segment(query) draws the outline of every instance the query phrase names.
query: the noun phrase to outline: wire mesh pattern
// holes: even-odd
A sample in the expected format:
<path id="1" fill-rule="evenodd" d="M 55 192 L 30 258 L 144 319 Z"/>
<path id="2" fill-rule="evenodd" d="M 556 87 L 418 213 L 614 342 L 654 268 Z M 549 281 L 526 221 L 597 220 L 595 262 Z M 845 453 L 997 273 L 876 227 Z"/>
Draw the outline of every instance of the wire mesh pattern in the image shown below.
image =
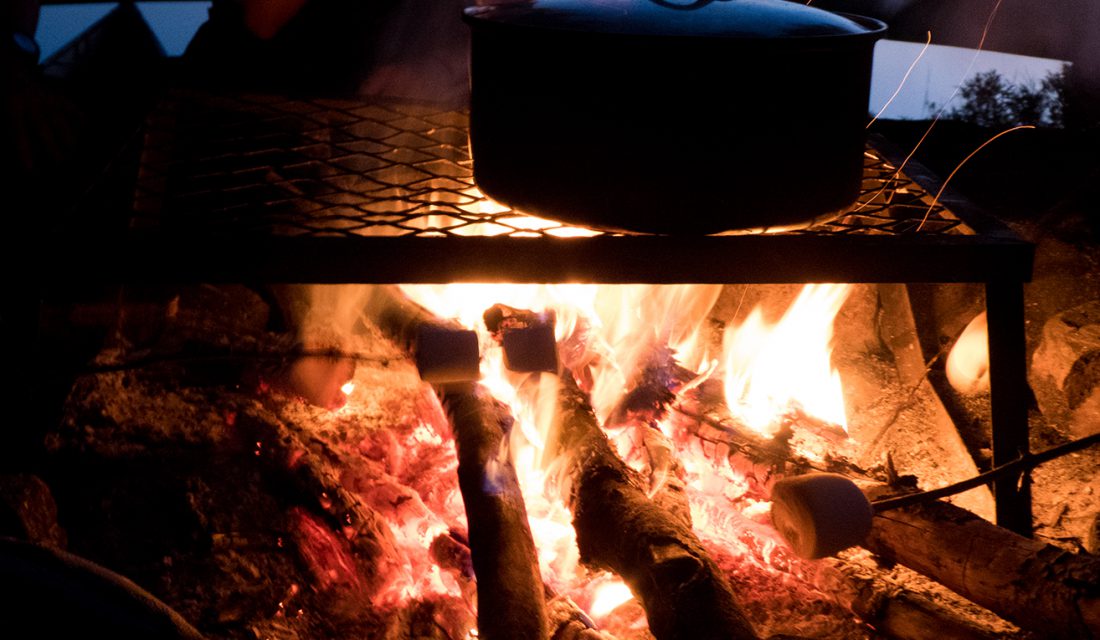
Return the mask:
<path id="1" fill-rule="evenodd" d="M 410 104 L 375 103 L 338 99 L 299 99 L 254 95 L 218 95 L 180 90 L 172 93 L 148 119 L 145 145 L 135 198 L 134 228 L 187 229 L 219 233 L 291 236 L 450 236 L 563 237 L 622 235 L 563 224 L 517 212 L 485 196 L 475 187 L 467 142 L 467 114 Z M 868 148 L 861 197 L 846 213 L 786 233 L 832 235 L 974 234 L 971 229 L 917 185 Z"/>

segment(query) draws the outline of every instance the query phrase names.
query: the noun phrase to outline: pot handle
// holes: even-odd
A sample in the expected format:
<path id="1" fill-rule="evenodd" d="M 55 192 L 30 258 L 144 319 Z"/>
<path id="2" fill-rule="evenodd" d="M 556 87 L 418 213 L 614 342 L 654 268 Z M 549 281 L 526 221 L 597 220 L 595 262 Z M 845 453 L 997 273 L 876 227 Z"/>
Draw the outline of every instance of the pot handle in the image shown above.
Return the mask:
<path id="1" fill-rule="evenodd" d="M 676 3 L 669 0 L 651 0 L 653 3 L 666 8 L 677 10 L 692 10 L 699 9 L 708 5 L 716 0 L 693 0 L 692 2 L 685 4 Z"/>

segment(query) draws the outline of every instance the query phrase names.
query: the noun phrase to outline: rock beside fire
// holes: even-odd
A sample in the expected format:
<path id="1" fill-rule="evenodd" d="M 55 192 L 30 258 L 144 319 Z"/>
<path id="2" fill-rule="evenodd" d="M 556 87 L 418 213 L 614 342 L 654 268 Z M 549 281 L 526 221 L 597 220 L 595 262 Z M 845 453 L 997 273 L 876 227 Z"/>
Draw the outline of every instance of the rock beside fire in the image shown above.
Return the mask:
<path id="1" fill-rule="evenodd" d="M 1033 356 L 1031 363 L 1030 382 L 1041 410 L 1049 423 L 1068 435 L 1078 437 L 1094 433 L 1100 428 L 1100 302 L 1091 302 L 1063 312 L 1049 319 L 1044 326 L 1040 343 Z"/>
<path id="2" fill-rule="evenodd" d="M 67 539 L 65 532 L 58 523 L 56 504 L 47 484 L 39 477 L 27 474 L 0 476 L 0 536 L 16 538 L 37 544 L 65 549 Z"/>

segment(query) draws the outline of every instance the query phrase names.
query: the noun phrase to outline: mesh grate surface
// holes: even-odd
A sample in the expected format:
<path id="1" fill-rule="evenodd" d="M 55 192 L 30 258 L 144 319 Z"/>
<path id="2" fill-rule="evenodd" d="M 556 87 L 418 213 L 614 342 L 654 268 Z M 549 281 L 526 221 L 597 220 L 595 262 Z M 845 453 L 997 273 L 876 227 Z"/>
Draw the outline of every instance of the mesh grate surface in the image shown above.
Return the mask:
<path id="1" fill-rule="evenodd" d="M 332 99 L 299 99 L 254 95 L 228 95 L 175 91 L 150 115 L 136 195 L 133 228 L 283 236 L 377 236 L 444 237 L 448 236 L 563 237 L 622 235 L 571 226 L 517 212 L 485 196 L 475 187 L 467 144 L 467 114 L 413 105 Z M 867 149 L 861 198 L 845 213 L 805 228 L 781 232 L 802 235 L 974 235 L 974 231 L 944 206 L 933 205 L 931 195 L 872 150 Z"/>

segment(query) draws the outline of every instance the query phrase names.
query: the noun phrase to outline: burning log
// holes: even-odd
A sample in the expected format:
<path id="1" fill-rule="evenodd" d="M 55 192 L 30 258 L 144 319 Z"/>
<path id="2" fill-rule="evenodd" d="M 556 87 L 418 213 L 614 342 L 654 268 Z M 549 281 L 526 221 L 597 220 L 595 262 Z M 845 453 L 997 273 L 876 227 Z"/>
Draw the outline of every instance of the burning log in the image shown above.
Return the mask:
<path id="1" fill-rule="evenodd" d="M 883 512 L 874 516 L 870 534 L 864 546 L 884 558 L 900 563 L 936 580 L 963 596 L 1026 628 L 1036 630 L 1051 638 L 1100 638 L 1100 560 L 1090 556 L 1072 553 L 1037 540 L 1029 539 L 994 525 L 963 509 L 942 501 Z"/>
<path id="2" fill-rule="evenodd" d="M 440 390 L 441 400 L 453 424 L 459 461 L 459 483 L 468 519 L 470 546 L 474 571 L 477 578 L 479 636 L 490 639 L 516 638 L 549 638 L 543 591 L 534 545 L 517 476 L 501 445 L 514 421 L 506 407 L 497 401 L 480 384 L 449 385 Z"/>
<path id="3" fill-rule="evenodd" d="M 525 507 L 514 468 L 502 453 L 502 443 L 514 420 L 508 410 L 479 385 L 464 383 L 437 386 L 437 391 L 453 425 L 459 461 L 459 484 L 468 517 L 471 555 L 477 580 L 479 635 L 490 640 L 518 637 L 536 639 L 549 637 L 543 587 Z M 407 299 L 393 287 L 378 287 L 368 305 L 369 315 L 382 331 L 407 351 L 416 354 L 419 347 L 418 338 L 426 327 L 453 331 L 455 324 L 440 319 Z"/>
<path id="4" fill-rule="evenodd" d="M 734 416 L 726 404 L 719 380 L 709 379 L 683 395 L 674 407 L 674 424 L 705 441 L 728 446 L 730 451 L 729 460 L 732 466 L 743 473 L 747 479 L 754 480 L 760 485 L 765 485 L 777 475 L 783 473 L 794 456 L 788 444 L 793 433 L 788 425 L 772 438 L 765 437 L 749 428 Z"/>
<path id="5" fill-rule="evenodd" d="M 569 456 L 568 476 L 571 482 L 570 500 L 581 558 L 594 565 L 607 567 L 621 576 L 640 599 L 646 611 L 651 631 L 658 640 L 679 639 L 735 639 L 756 637 L 718 568 L 689 527 L 647 497 L 640 480 L 614 452 L 597 422 L 589 402 L 569 376 L 564 376 L 559 398 L 561 412 L 558 439 L 562 451 Z"/>
<path id="6" fill-rule="evenodd" d="M 865 622 L 886 636 L 900 640 L 926 640 L 932 633 L 938 638 L 957 640 L 1002 640 L 1018 636 L 1003 628 L 990 628 L 977 623 L 975 617 L 985 612 L 975 605 L 962 611 L 941 604 L 894 581 L 880 576 L 881 571 L 853 562 L 834 559 L 826 561 L 829 587 L 843 603 Z"/>
<path id="7" fill-rule="evenodd" d="M 748 427 L 729 410 L 719 380 L 708 379 L 680 395 L 673 407 L 674 424 L 705 441 L 728 446 L 730 465 L 756 484 L 757 491 L 765 495 L 769 486 L 778 478 L 818 470 L 833 471 L 861 477 L 866 475 L 866 471 L 840 457 L 827 456 L 824 464 L 815 463 L 793 452 L 789 444 L 796 427 L 811 433 L 826 442 L 835 443 L 847 438 L 841 427 L 808 415 L 797 406 L 785 415 L 775 436 L 767 437 Z"/>
<path id="8" fill-rule="evenodd" d="M 667 417 L 669 408 L 676 398 L 676 391 L 696 377 L 695 373 L 679 365 L 675 358 L 675 352 L 666 345 L 655 344 L 645 350 L 645 354 L 633 377 L 630 388 L 612 410 L 604 425 L 605 429 L 626 428 L 633 429 L 636 439 L 643 446 L 648 464 L 649 480 L 646 494 L 690 528 L 692 524 L 685 484 L 682 478 L 683 469 L 676 457 L 674 444 L 658 424 Z"/>
<path id="9" fill-rule="evenodd" d="M 564 595 L 554 595 L 551 589 L 548 585 L 545 589 L 548 600 L 546 605 L 550 636 L 554 640 L 615 640 L 614 636 L 607 632 L 598 629 L 594 621 L 570 598 Z M 469 547 L 459 534 L 453 533 L 438 536 L 432 544 L 431 550 L 433 557 L 440 566 L 459 576 L 465 592 L 467 582 L 474 583 L 474 574 Z"/>

